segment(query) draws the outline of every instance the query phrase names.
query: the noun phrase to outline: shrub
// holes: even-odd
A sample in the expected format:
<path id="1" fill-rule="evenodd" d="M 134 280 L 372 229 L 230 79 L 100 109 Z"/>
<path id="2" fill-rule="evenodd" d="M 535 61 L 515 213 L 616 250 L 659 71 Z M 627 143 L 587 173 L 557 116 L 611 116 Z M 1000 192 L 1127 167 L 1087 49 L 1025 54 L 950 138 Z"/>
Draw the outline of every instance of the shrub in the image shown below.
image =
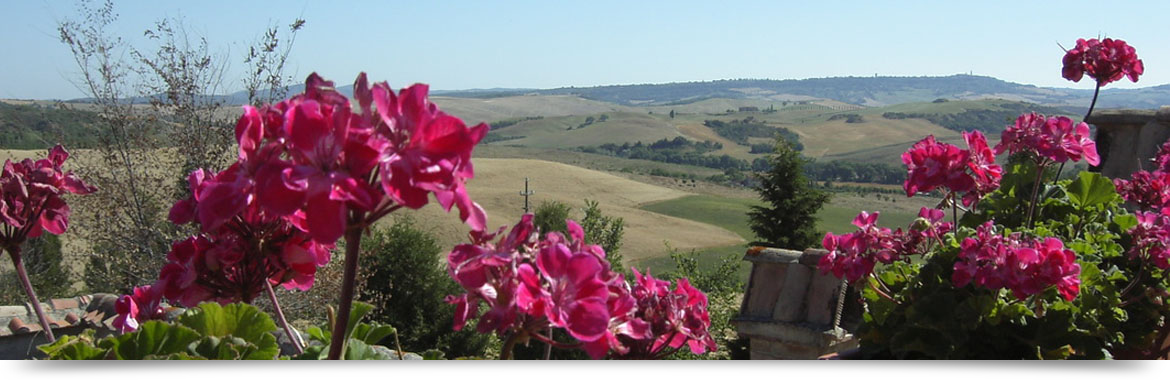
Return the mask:
<path id="1" fill-rule="evenodd" d="M 432 348 L 443 351 L 448 358 L 482 356 L 487 343 L 487 338 L 471 330 L 454 331 L 452 327 L 454 307 L 444 302 L 444 296 L 458 292 L 459 288 L 449 277 L 439 260 L 442 250 L 433 235 L 418 228 L 414 220 L 408 217 L 401 217 L 389 228 L 374 230 L 362 243 L 362 258 L 366 279 L 360 298 L 375 306 L 369 317 L 374 321 L 389 324 L 398 329 L 401 347 L 409 352 L 422 352 Z M 382 344 L 390 347 L 394 344 Z"/>

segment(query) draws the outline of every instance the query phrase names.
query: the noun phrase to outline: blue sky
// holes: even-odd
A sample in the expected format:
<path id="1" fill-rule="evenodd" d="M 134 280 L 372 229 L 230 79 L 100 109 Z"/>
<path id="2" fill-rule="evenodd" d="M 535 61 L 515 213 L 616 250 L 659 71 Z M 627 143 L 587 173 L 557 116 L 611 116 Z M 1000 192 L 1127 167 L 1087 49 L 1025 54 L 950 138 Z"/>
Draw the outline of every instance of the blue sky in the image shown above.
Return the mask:
<path id="1" fill-rule="evenodd" d="M 1170 83 L 1170 24 L 1163 19 L 1170 14 L 1170 2 L 986 1 L 529 1 L 216 1 L 183 2 L 115 0 L 120 19 L 113 32 L 142 47 L 141 33 L 160 17 L 181 17 L 191 32 L 206 37 L 217 53 L 229 58 L 228 88 L 238 91 L 242 51 L 271 23 L 287 24 L 299 16 L 308 21 L 295 43 L 291 67 L 299 79 L 314 71 L 340 83 L 350 83 L 359 71 L 367 71 L 373 80 L 386 80 L 396 87 L 416 82 L 430 83 L 434 89 L 510 87 L 543 88 L 746 78 L 795 79 L 836 76 L 929 76 L 970 73 L 1041 86 L 1092 88 L 1089 82 L 1072 83 L 1060 78 L 1061 45 L 1070 46 L 1080 37 L 1106 36 L 1123 39 L 1135 47 L 1147 70 L 1138 83 L 1116 82 L 1109 87 L 1136 88 Z M 79 18 L 73 1 L 24 0 L 0 2 L 0 13 L 9 17 L 0 26 L 0 84 L 0 98 L 75 98 L 83 95 L 71 81 L 78 71 L 66 47 L 57 40 L 56 25 L 59 20 Z"/>

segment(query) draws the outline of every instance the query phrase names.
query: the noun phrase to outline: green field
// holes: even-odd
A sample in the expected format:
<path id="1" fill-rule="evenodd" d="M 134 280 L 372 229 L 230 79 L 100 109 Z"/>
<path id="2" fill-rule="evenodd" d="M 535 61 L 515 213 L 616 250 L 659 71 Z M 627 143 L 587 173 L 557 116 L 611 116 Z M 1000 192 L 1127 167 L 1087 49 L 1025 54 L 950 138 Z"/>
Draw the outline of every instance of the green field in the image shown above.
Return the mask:
<path id="1" fill-rule="evenodd" d="M 683 135 L 671 123 L 651 114 L 622 112 L 612 113 L 551 117 L 521 122 L 492 132 L 501 136 L 524 136 L 520 138 L 492 143 L 498 145 L 516 145 L 540 148 L 573 148 L 585 146 L 594 146 L 609 143 L 621 144 L 638 142 L 649 143 L 662 139 L 670 139 Z M 602 115 L 606 116 L 606 121 L 600 121 Z M 586 124 L 589 117 L 595 120 Z"/>
<path id="2" fill-rule="evenodd" d="M 851 223 L 861 210 L 880 211 L 879 226 L 891 228 L 906 228 L 917 216 L 917 212 L 920 207 L 933 205 L 938 200 L 924 197 L 915 198 L 864 196 L 840 193 L 817 214 L 819 229 L 837 234 L 847 233 L 857 230 Z M 721 197 L 708 195 L 693 195 L 680 198 L 643 205 L 641 209 L 718 226 L 738 234 L 748 241 L 757 240 L 750 228 L 747 213 L 753 205 L 762 205 L 759 200 L 751 198 Z M 704 265 L 717 265 L 720 259 L 730 256 L 742 257 L 748 245 L 731 245 L 703 249 L 699 250 L 699 261 Z M 667 271 L 675 267 L 663 246 L 663 254 L 634 263 L 640 268 L 650 267 L 656 272 Z M 744 264 L 739 271 L 742 279 L 746 279 L 750 272 L 750 266 Z"/>

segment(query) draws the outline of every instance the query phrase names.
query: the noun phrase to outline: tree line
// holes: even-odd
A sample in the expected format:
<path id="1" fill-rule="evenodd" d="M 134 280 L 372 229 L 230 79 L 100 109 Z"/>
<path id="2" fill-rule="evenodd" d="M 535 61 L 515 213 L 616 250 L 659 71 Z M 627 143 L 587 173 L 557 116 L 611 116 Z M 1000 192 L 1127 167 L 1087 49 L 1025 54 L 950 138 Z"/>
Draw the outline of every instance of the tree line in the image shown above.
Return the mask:
<path id="1" fill-rule="evenodd" d="M 718 120 L 705 120 L 704 125 L 710 128 L 721 136 L 741 145 L 749 146 L 748 138 L 765 138 L 772 139 L 778 135 L 791 143 L 796 151 L 803 151 L 803 145 L 799 140 L 799 135 L 786 128 L 771 126 L 761 121 L 755 119 L 750 116 L 741 120 L 722 121 Z"/>

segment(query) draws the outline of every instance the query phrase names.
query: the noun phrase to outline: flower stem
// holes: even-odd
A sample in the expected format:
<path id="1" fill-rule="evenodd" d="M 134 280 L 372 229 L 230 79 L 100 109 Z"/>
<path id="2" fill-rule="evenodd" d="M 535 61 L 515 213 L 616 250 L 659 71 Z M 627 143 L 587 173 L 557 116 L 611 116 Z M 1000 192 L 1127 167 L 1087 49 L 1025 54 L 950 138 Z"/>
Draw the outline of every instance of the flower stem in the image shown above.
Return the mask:
<path id="1" fill-rule="evenodd" d="M 1087 123 L 1087 120 L 1090 116 L 1094 108 L 1098 98 L 1100 88 L 1102 84 L 1098 83 L 1095 90 L 1090 106 L 1083 120 L 1083 121 Z"/>
<path id="2" fill-rule="evenodd" d="M 900 302 L 896 300 L 886 292 L 876 286 L 875 286 L 873 282 L 867 282 L 872 289 L 879 295 L 895 303 L 900 305 Z"/>
<path id="3" fill-rule="evenodd" d="M 546 343 L 544 350 L 543 360 L 550 360 L 551 355 L 551 351 L 554 343 L 551 340 L 553 336 L 553 329 L 551 325 L 547 330 L 547 335 L 551 341 Z"/>
<path id="4" fill-rule="evenodd" d="M 504 342 L 501 351 L 499 359 L 502 360 L 513 360 L 512 356 L 514 347 L 519 337 L 519 333 L 510 333 Z"/>
<path id="5" fill-rule="evenodd" d="M 348 228 L 344 235 L 346 247 L 345 251 L 343 280 L 337 317 L 333 330 L 328 358 L 330 360 L 339 360 L 347 339 L 346 332 L 348 326 L 353 299 L 359 255 L 362 229 L 358 228 Z M 362 218 L 354 218 L 358 221 Z"/>
<path id="6" fill-rule="evenodd" d="M 952 208 L 952 218 L 954 226 L 958 226 L 957 219 L 957 202 L 955 198 L 954 192 L 951 192 L 950 197 L 950 201 Z"/>
<path id="7" fill-rule="evenodd" d="M 288 323 L 271 285 L 270 281 L 264 280 L 266 291 L 273 306 L 278 321 L 295 350 L 295 351 L 298 356 L 303 354 L 303 349 L 299 334 L 296 334 Z"/>
<path id="8" fill-rule="evenodd" d="M 1037 163 L 1037 175 L 1031 196 L 1031 201 L 1029 204 L 1026 227 L 1030 228 L 1034 227 L 1033 222 L 1035 207 L 1038 200 L 1038 195 L 1044 170 L 1047 166 Z"/>
<path id="9" fill-rule="evenodd" d="M 570 349 L 579 348 L 582 344 L 568 344 L 557 342 L 552 338 L 552 327 L 550 326 L 547 331 L 549 335 L 545 336 L 535 332 L 528 335 L 533 338 L 546 344 L 546 348 L 556 347 L 562 349 Z M 544 360 L 549 360 L 549 358 L 546 354 Z"/>
<path id="10" fill-rule="evenodd" d="M 9 246 L 7 248 L 18 275 L 20 281 L 29 299 L 49 342 L 55 342 L 55 337 L 53 333 L 47 317 L 34 291 L 22 261 L 21 254 L 19 246 Z"/>

